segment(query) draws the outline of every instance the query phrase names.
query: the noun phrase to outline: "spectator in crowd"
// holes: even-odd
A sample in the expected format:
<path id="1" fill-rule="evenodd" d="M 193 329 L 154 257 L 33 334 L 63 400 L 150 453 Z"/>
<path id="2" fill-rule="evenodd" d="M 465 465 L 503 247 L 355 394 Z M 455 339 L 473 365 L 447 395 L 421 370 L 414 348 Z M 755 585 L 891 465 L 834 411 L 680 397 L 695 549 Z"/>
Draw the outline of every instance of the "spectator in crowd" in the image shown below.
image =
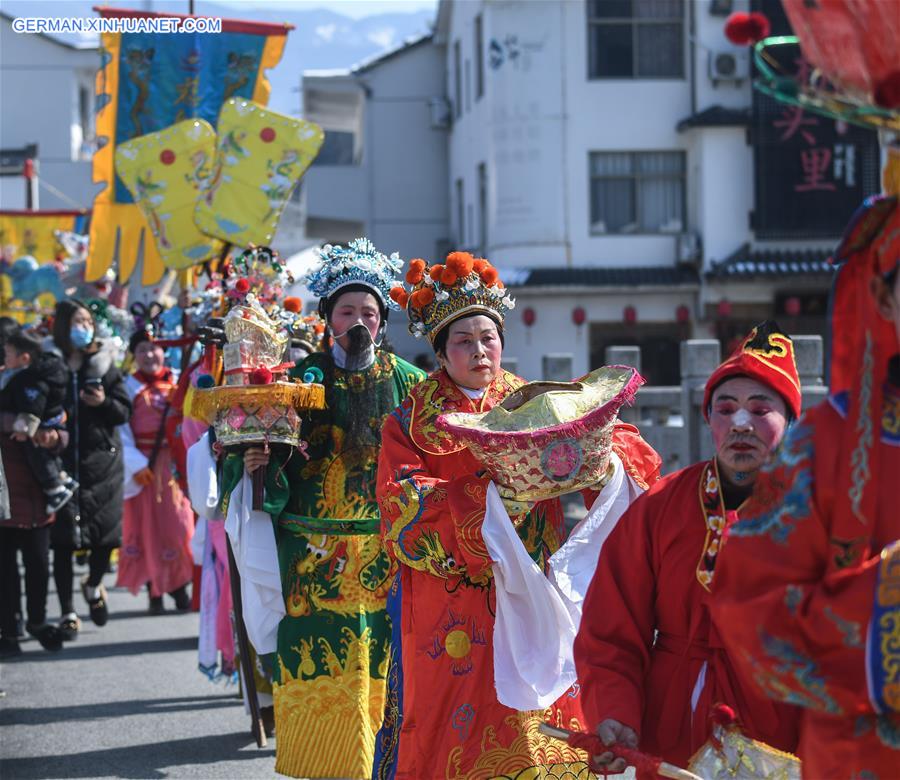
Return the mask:
<path id="1" fill-rule="evenodd" d="M 60 626 L 66 639 L 74 639 L 80 627 L 73 600 L 73 555 L 76 550 L 89 550 L 89 572 L 81 581 L 81 589 L 94 623 L 102 627 L 108 620 L 107 594 L 101 580 L 108 567 L 112 551 L 121 544 L 124 476 L 122 448 L 117 426 L 128 423 L 131 413 L 131 403 L 121 375 L 115 364 L 113 346 L 95 337 L 95 325 L 91 311 L 78 301 L 62 301 L 57 305 L 53 328 L 53 345 L 65 359 L 68 371 L 68 383 L 65 406 L 71 445 L 64 454 L 65 469 L 79 485 L 74 497 L 57 514 L 51 537 L 54 554 L 54 574 L 62 615 Z"/>

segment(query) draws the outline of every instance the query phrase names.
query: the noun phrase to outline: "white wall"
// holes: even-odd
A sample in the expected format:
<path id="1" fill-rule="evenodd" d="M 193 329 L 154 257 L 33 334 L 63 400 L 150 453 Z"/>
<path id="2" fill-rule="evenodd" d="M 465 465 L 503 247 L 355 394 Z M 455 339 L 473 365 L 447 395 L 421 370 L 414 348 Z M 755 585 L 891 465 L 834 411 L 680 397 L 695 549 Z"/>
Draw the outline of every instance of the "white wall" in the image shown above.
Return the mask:
<path id="1" fill-rule="evenodd" d="M 0 146 L 4 148 L 19 148 L 37 142 L 40 177 L 76 202 L 80 207 L 89 208 L 99 187 L 92 184 L 90 160 L 78 160 L 81 138 L 78 107 L 78 88 L 88 87 L 93 105 L 94 76 L 100 62 L 97 50 L 75 50 L 41 36 L 13 33 L 9 19 L 0 18 Z M 0 181 L 0 208 L 25 208 L 24 183 L 16 177 L 2 177 Z M 42 209 L 73 208 L 72 204 L 41 188 L 39 205 Z"/>

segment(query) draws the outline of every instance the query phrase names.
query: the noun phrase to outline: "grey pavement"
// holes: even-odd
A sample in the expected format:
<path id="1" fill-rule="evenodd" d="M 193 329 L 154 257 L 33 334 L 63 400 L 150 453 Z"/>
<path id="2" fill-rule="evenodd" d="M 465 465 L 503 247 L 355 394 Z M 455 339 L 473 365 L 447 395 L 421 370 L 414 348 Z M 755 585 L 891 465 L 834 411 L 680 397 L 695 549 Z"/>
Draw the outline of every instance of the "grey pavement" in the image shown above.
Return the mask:
<path id="1" fill-rule="evenodd" d="M 58 653 L 47 652 L 33 639 L 22 642 L 23 654 L 0 665 L 0 688 L 7 694 L 0 701 L 0 779 L 9 780 L 27 778 L 274 778 L 274 740 L 259 750 L 249 733 L 249 719 L 238 696 L 237 686 L 211 682 L 197 670 L 198 615 L 169 613 L 154 618 L 146 614 L 147 596 L 132 597 L 126 590 L 110 589 L 110 621 L 101 629 L 92 624 L 80 594 L 76 593 L 76 605 L 84 622 L 80 637 Z M 57 599 L 52 592 L 47 602 L 51 619 L 59 614 Z M 106 575 L 107 588 L 114 580 L 114 575 Z M 166 597 L 166 609 L 173 610 L 171 599 Z"/>

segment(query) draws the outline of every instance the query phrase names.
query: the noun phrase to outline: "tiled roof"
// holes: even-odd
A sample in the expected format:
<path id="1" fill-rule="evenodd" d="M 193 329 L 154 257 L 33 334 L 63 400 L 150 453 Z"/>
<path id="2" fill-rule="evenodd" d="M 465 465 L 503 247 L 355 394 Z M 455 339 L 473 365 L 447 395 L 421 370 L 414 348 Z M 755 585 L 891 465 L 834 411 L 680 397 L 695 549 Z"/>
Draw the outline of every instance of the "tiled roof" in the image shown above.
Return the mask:
<path id="1" fill-rule="evenodd" d="M 832 253 L 827 250 L 810 249 L 794 250 L 783 249 L 777 250 L 751 250 L 748 245 L 744 245 L 728 258 L 713 264 L 706 273 L 706 277 L 712 279 L 738 279 L 765 278 L 789 276 L 831 276 L 834 269 L 828 261 Z"/>
<path id="2" fill-rule="evenodd" d="M 679 132 L 696 127 L 717 127 L 740 126 L 749 126 L 750 120 L 750 110 L 727 108 L 715 105 L 685 118 L 678 122 L 676 128 Z"/>
<path id="3" fill-rule="evenodd" d="M 697 271 L 691 266 L 668 266 L 599 268 L 552 268 L 516 269 L 512 272 L 500 268 L 500 276 L 510 287 L 541 287 L 574 286 L 601 287 L 698 285 L 700 280 Z"/>

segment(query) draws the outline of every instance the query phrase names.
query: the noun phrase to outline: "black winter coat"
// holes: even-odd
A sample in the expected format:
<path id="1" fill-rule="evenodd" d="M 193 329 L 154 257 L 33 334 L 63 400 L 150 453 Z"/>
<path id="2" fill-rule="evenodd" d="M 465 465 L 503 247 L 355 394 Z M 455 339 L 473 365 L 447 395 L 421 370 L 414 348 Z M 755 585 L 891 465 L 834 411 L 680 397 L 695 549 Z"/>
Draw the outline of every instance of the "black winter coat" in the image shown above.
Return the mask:
<path id="1" fill-rule="evenodd" d="M 131 403 L 121 374 L 114 364 L 112 352 L 102 345 L 97 352 L 86 354 L 79 372 L 70 371 L 65 406 L 68 417 L 67 426 L 70 436 L 70 444 L 63 456 L 66 471 L 78 481 L 80 486 L 75 497 L 58 512 L 50 534 L 54 546 L 81 548 L 87 549 L 102 546 L 115 547 L 120 545 L 124 476 L 123 453 L 117 426 L 127 423 L 131 415 Z M 107 399 L 97 408 L 80 402 L 80 393 L 88 379 L 100 378 Z"/>
<path id="2" fill-rule="evenodd" d="M 27 414 L 35 416 L 43 422 L 59 416 L 64 408 L 69 373 L 62 358 L 53 352 L 45 352 L 40 354 L 35 364 L 20 371 L 14 375 L 0 392 L 0 402 L 4 411 L 10 411 L 16 414 Z"/>

